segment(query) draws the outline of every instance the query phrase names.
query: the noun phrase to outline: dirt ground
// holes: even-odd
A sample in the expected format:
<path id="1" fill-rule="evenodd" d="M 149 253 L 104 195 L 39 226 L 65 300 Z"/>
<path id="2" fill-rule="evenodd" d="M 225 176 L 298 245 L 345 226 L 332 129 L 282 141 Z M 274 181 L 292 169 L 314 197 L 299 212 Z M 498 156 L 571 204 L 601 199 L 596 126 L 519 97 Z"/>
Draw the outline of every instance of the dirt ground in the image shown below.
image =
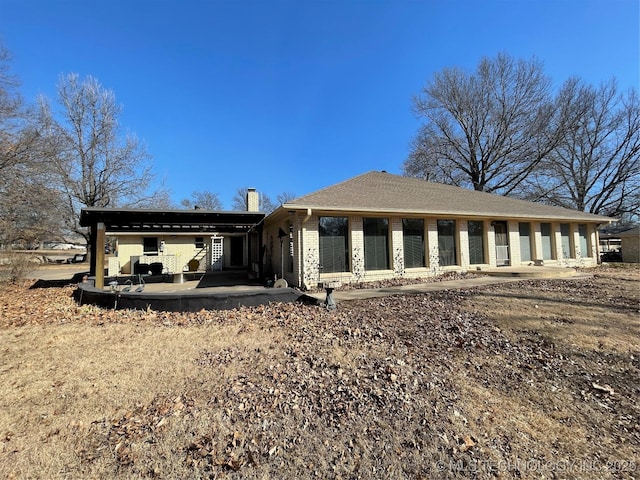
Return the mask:
<path id="1" fill-rule="evenodd" d="M 115 311 L 76 305 L 71 298 L 72 288 L 28 289 L 29 284 L 0 287 L 0 478 L 330 478 L 341 479 L 526 478 L 640 478 L 640 267 L 610 266 L 591 270 L 591 278 L 525 281 L 478 289 L 345 302 L 335 311 L 299 304 L 280 304 L 227 311 L 205 311 L 181 314 L 146 311 Z"/>

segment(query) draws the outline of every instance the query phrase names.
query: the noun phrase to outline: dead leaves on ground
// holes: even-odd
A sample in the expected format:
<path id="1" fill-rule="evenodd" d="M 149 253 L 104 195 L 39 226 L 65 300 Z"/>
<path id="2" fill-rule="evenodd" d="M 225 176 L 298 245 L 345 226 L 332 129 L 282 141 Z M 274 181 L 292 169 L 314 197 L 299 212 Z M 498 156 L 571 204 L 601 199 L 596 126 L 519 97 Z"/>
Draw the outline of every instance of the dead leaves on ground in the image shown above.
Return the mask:
<path id="1" fill-rule="evenodd" d="M 640 392 L 638 353 L 584 351 L 524 328 L 515 340 L 500 330 L 488 316 L 459 307 L 481 291 L 445 291 L 428 295 L 398 296 L 342 303 L 336 312 L 299 304 L 277 304 L 226 311 L 203 311 L 183 314 L 146 311 L 114 311 L 75 305 L 69 289 L 21 290 L 17 287 L 0 294 L 1 328 L 74 322 L 90 325 L 135 322 L 169 329 L 213 324 L 226 326 L 239 338 L 260 338 L 277 330 L 270 345 L 240 341 L 221 348 L 204 349 L 192 360 L 193 378 L 186 378 L 183 392 L 158 394 L 148 405 L 139 405 L 110 419 L 97 419 L 88 429 L 79 429 L 78 454 L 86 464 L 112 460 L 120 476 L 162 477 L 159 452 L 151 464 L 147 457 L 165 442 L 169 431 L 178 439 L 171 453 L 195 476 L 228 477 L 286 477 L 295 471 L 304 477 L 365 478 L 379 477 L 436 478 L 463 476 L 464 472 L 439 471 L 436 462 L 439 458 L 464 464 L 510 458 L 514 451 L 527 451 L 531 458 L 545 458 L 551 450 L 540 450 L 541 438 L 525 444 L 520 433 L 506 424 L 501 427 L 503 434 L 490 436 L 481 428 L 500 417 L 500 404 L 484 408 L 493 412 L 485 424 L 476 418 L 459 381 L 508 397 L 514 396 L 546 418 L 581 429 L 594 442 L 602 439 L 640 451 L 639 409 L 634 400 Z M 553 295 L 569 303 L 587 300 L 616 308 L 632 308 L 638 298 L 605 292 L 597 279 L 525 281 L 506 288 L 515 294 L 542 298 Z M 571 405 L 558 405 L 553 395 L 562 395 L 573 400 Z M 570 455 L 554 443 L 555 455 Z M 556 316 L 569 325 L 572 320 L 561 312 Z M 535 396 L 536 390 L 552 393 Z"/>

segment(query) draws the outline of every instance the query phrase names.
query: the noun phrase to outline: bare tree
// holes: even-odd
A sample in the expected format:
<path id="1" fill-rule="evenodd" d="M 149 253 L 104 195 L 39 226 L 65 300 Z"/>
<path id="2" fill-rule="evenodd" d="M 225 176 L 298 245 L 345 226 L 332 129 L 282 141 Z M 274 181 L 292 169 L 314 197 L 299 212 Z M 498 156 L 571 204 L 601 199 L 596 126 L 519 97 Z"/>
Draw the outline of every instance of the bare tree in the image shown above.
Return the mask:
<path id="1" fill-rule="evenodd" d="M 0 43 L 0 246 L 7 247 L 16 246 L 29 247 L 46 239 L 61 238 L 64 233 L 61 229 L 60 198 L 51 182 L 47 162 L 41 161 L 42 140 L 35 127 L 33 113 L 24 102 L 18 90 L 19 86 L 18 78 L 10 72 L 10 64 L 11 57 L 7 49 Z"/>
<path id="2" fill-rule="evenodd" d="M 277 201 L 279 205 L 281 205 L 293 200 L 298 197 L 295 193 L 291 192 L 286 192 L 286 191 L 277 195 Z"/>
<path id="3" fill-rule="evenodd" d="M 560 94 L 564 103 L 571 106 L 576 120 L 565 130 L 561 141 L 547 158 L 543 160 L 527 183 L 529 198 L 556 205 L 602 215 L 618 217 L 636 213 L 640 210 L 640 103 L 635 89 L 621 95 L 614 79 L 596 87 L 586 85 L 576 78 L 567 81 Z"/>
<path id="4" fill-rule="evenodd" d="M 0 173 L 5 169 L 24 161 L 22 136 L 25 125 L 26 113 L 23 100 L 18 90 L 19 82 L 16 76 L 10 72 L 10 63 L 11 55 L 4 45 L 0 44 Z"/>
<path id="5" fill-rule="evenodd" d="M 247 211 L 248 207 L 247 198 L 248 188 L 244 187 L 245 188 L 238 188 L 232 199 L 232 210 L 241 211 Z"/>
<path id="6" fill-rule="evenodd" d="M 193 191 L 190 199 L 184 199 L 180 202 L 182 207 L 187 208 L 197 208 L 209 210 L 222 210 L 222 203 L 217 193 L 206 191 Z"/>
<path id="7" fill-rule="evenodd" d="M 238 188 L 232 200 L 232 210 L 241 211 L 246 211 L 248 208 L 247 198 L 248 188 L 244 187 L 242 188 Z M 261 212 L 270 213 L 274 208 L 273 203 L 269 196 L 266 194 L 259 192 L 259 208 Z"/>
<path id="8" fill-rule="evenodd" d="M 81 82 L 77 74 L 70 74 L 61 78 L 58 87 L 58 111 L 54 112 L 46 98 L 40 98 L 40 126 L 42 135 L 47 139 L 48 159 L 52 165 L 65 198 L 68 228 L 86 237 L 88 233 L 78 225 L 80 207 L 134 207 L 150 203 L 155 193 L 150 191 L 154 177 L 148 162 L 149 156 L 144 147 L 135 136 L 123 133 L 118 121 L 122 108 L 116 101 L 114 93 L 106 89 L 94 77 L 88 77 Z"/>
<path id="9" fill-rule="evenodd" d="M 268 214 L 272 212 L 281 205 L 292 199 L 296 198 L 296 194 L 289 192 L 283 192 L 277 195 L 277 202 L 274 202 L 266 193 L 260 193 L 260 211 Z M 232 200 L 232 210 L 247 211 L 247 196 L 248 188 L 239 188 L 236 192 Z"/>
<path id="10" fill-rule="evenodd" d="M 1 189 L 0 216 L 0 245 L 27 248 L 32 248 L 44 241 L 56 239 L 66 241 L 65 232 L 61 230 L 60 223 L 62 216 L 60 209 L 63 204 L 56 190 L 28 176 L 13 177 L 12 182 L 5 182 Z"/>
<path id="11" fill-rule="evenodd" d="M 274 211 L 279 205 L 273 202 L 271 198 L 266 194 L 262 193 L 260 196 L 260 210 L 265 213 L 268 214 Z"/>
<path id="12" fill-rule="evenodd" d="M 171 197 L 171 189 L 161 186 L 154 191 L 153 195 L 146 200 L 142 201 L 136 206 L 143 209 L 162 209 L 167 210 L 176 209 L 180 207 L 176 206 Z"/>
<path id="13" fill-rule="evenodd" d="M 413 141 L 411 154 L 404 164 L 404 174 L 435 181 L 506 195 L 514 192 L 537 165 L 558 144 L 560 129 L 566 121 L 564 108 L 553 102 L 550 93 L 550 80 L 543 72 L 542 64 L 535 60 L 516 60 L 505 54 L 500 54 L 495 59 L 482 59 L 474 73 L 468 73 L 457 68 L 448 68 L 434 75 L 424 88 L 421 96 L 414 98 L 414 109 L 418 116 L 424 119 L 424 124 Z"/>

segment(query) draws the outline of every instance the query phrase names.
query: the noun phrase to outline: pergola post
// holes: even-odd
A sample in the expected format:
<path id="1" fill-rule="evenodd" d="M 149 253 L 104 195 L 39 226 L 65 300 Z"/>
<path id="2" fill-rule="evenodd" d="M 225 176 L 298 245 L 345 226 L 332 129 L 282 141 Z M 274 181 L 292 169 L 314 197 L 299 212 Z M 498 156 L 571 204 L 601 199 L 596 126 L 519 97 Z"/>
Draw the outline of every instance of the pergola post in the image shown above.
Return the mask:
<path id="1" fill-rule="evenodd" d="M 96 236 L 94 256 L 95 258 L 95 287 L 100 289 L 104 288 L 104 270 L 105 248 L 105 224 L 99 221 L 96 225 Z"/>

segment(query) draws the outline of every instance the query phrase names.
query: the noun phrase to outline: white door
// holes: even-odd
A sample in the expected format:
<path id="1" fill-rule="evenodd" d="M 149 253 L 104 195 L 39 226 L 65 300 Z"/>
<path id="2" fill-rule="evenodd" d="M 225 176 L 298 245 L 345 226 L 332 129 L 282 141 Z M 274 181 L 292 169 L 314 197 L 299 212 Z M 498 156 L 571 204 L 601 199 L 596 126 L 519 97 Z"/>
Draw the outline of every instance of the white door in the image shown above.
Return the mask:
<path id="1" fill-rule="evenodd" d="M 223 255 L 223 237 L 211 237 L 211 271 L 222 271 L 223 267 L 224 260 Z"/>

